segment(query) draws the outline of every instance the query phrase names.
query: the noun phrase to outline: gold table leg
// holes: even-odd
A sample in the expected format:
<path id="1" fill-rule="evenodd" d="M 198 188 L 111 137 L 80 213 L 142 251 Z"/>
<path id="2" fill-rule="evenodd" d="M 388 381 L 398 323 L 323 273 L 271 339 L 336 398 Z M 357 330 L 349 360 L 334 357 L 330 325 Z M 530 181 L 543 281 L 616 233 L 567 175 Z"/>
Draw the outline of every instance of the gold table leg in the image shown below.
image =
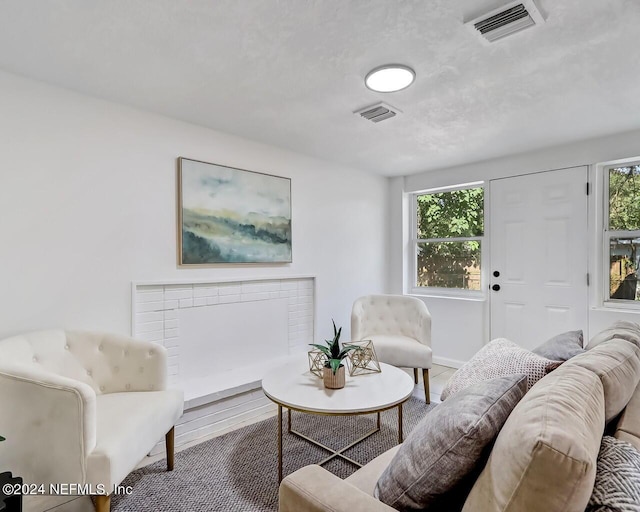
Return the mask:
<path id="1" fill-rule="evenodd" d="M 277 424 L 278 430 L 277 434 L 278 440 L 278 482 L 281 483 L 283 476 L 283 461 L 282 438 L 282 406 L 278 404 L 278 426 Z"/>
<path id="2" fill-rule="evenodd" d="M 288 432 L 306 441 L 331 453 L 332 454 L 317 464 L 323 465 L 337 457 L 353 464 L 358 467 L 362 467 L 362 465 L 344 454 L 345 451 L 358 444 L 377 432 L 381 430 L 381 414 L 378 410 L 376 421 L 376 428 L 368 432 L 353 442 L 338 450 L 333 449 L 297 431 L 292 428 L 292 418 L 291 409 L 287 408 L 287 428 Z M 283 478 L 283 434 L 282 430 L 283 424 L 283 406 L 278 403 L 278 430 L 277 434 L 278 438 L 278 482 L 280 483 Z M 401 445 L 403 441 L 403 402 L 398 405 L 398 441 Z"/>
<path id="3" fill-rule="evenodd" d="M 316 464 L 321 466 L 337 457 L 338 457 L 354 465 L 360 469 L 363 465 L 342 453 L 360 443 L 380 430 L 379 428 L 375 428 L 351 443 L 338 450 L 335 450 L 293 429 L 291 431 L 292 434 L 331 453 L 331 455 Z"/>

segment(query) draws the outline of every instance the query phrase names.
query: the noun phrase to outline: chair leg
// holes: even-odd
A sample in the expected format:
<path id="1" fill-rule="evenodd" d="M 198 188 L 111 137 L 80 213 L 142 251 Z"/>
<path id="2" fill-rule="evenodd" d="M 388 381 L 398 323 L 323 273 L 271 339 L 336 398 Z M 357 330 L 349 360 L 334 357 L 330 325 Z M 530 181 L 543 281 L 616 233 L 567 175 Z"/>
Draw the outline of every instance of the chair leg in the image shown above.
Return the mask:
<path id="1" fill-rule="evenodd" d="M 174 468 L 174 439 L 175 427 L 172 427 L 166 435 L 165 438 L 166 445 L 167 465 L 167 470 L 171 472 Z"/>
<path id="2" fill-rule="evenodd" d="M 423 372 L 423 376 L 425 395 L 426 403 L 430 405 L 430 397 L 429 376 L 429 369 L 423 369 L 422 372 Z"/>
<path id="3" fill-rule="evenodd" d="M 414 380 L 415 384 L 418 384 L 418 368 L 414 368 Z"/>
<path id="4" fill-rule="evenodd" d="M 108 495 L 95 495 L 95 508 L 96 512 L 110 512 L 110 501 L 111 497 Z"/>

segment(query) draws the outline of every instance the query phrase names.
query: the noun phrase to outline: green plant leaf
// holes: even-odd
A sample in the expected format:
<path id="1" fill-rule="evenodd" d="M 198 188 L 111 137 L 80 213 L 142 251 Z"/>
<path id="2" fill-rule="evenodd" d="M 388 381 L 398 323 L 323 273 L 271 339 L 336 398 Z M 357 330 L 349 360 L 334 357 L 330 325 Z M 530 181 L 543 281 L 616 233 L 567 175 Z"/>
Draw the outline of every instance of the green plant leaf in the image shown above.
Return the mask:
<path id="1" fill-rule="evenodd" d="M 334 358 L 338 358 L 339 352 L 340 354 L 340 347 L 338 342 L 336 340 L 331 346 L 331 357 Z"/>
<path id="2" fill-rule="evenodd" d="M 328 361 L 331 367 L 334 376 L 341 365 L 341 359 L 333 359 L 333 358 Z"/>
<path id="3" fill-rule="evenodd" d="M 7 439 L 2 436 L 0 436 L 0 442 L 4 441 Z"/>
<path id="4" fill-rule="evenodd" d="M 343 346 L 343 348 L 340 352 L 338 358 L 342 360 L 343 359 L 345 358 L 350 351 L 356 349 L 356 347 L 348 346 Z"/>
<path id="5" fill-rule="evenodd" d="M 310 346 L 314 347 L 321 351 L 326 355 L 329 357 L 331 356 L 331 353 L 328 347 L 322 345 L 316 344 L 310 344 Z"/>

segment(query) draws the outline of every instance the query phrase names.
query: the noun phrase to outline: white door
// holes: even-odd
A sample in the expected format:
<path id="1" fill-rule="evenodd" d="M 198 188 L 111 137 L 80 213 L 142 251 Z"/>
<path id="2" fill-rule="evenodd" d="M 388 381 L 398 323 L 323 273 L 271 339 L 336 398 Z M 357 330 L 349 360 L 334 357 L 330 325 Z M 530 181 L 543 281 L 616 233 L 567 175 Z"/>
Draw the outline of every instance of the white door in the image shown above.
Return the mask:
<path id="1" fill-rule="evenodd" d="M 588 296 L 587 269 L 587 167 L 579 167 L 495 180 L 491 181 L 490 202 L 491 269 L 489 273 L 490 283 L 491 339 L 505 337 L 526 348 L 534 348 L 552 336 L 568 330 L 583 329 L 586 337 Z"/>

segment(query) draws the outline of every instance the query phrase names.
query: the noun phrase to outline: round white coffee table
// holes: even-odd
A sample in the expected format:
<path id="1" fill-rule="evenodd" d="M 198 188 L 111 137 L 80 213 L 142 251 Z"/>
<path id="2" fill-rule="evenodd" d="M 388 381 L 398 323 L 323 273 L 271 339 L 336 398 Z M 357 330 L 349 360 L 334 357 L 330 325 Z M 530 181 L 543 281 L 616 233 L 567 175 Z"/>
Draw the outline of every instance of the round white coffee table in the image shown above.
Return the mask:
<path id="1" fill-rule="evenodd" d="M 410 397 L 414 388 L 414 381 L 406 372 L 381 362 L 381 372 L 350 377 L 347 372 L 345 388 L 335 390 L 325 389 L 321 379 L 309 371 L 306 361 L 297 360 L 292 363 L 273 368 L 262 380 L 262 387 L 266 396 L 278 405 L 278 475 L 281 482 L 283 467 L 282 432 L 283 407 L 288 410 L 288 432 L 326 450 L 332 454 L 318 464 L 323 465 L 337 456 L 359 467 L 362 465 L 342 453 L 380 430 L 380 412 L 396 407 L 398 408 L 398 442 L 403 443 L 402 406 Z M 345 416 L 377 413 L 377 427 L 355 441 L 337 451 L 292 429 L 291 422 L 291 410 L 311 414 Z"/>

